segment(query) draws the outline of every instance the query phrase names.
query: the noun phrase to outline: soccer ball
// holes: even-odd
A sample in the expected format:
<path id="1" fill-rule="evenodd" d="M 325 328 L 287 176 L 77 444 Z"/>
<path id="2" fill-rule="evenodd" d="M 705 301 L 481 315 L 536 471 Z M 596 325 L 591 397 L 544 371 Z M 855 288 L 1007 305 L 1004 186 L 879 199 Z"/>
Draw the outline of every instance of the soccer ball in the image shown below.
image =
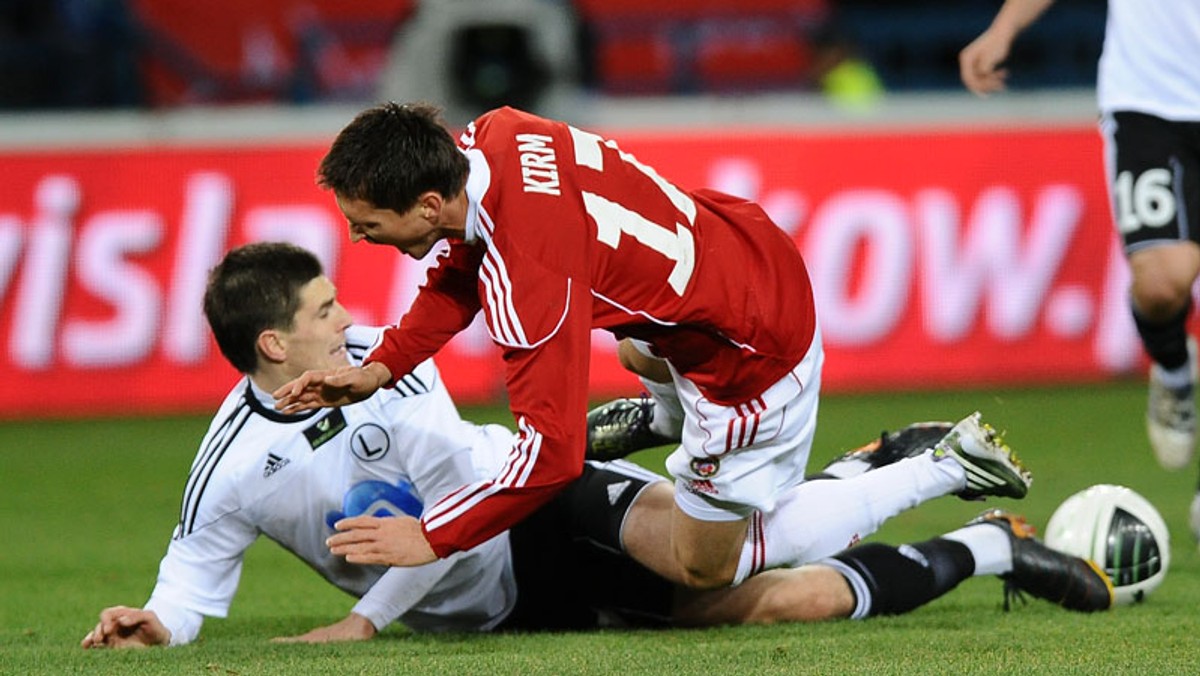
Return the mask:
<path id="1" fill-rule="evenodd" d="M 1094 561 L 1108 573 L 1114 586 L 1116 604 L 1139 603 L 1161 584 L 1168 570 L 1170 557 L 1169 532 L 1160 514 L 1150 502 L 1133 490 L 1123 486 L 1099 483 L 1070 496 L 1059 506 L 1050 519 L 1045 532 L 1045 544 L 1053 549 Z"/>

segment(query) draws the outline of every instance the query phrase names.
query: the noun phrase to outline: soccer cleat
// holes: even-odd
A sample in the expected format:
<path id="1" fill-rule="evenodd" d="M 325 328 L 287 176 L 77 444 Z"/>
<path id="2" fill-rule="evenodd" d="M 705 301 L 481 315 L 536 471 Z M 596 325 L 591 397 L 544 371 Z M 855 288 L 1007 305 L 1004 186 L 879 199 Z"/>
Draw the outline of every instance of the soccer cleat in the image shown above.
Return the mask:
<path id="1" fill-rule="evenodd" d="M 883 431 L 878 438 L 860 447 L 849 451 L 826 464 L 819 474 L 808 477 L 808 479 L 825 478 L 847 478 L 894 463 L 902 459 L 916 456 L 935 446 L 953 427 L 953 423 L 936 421 L 913 423 L 900 430 L 892 432 Z"/>
<path id="2" fill-rule="evenodd" d="M 1169 387 L 1163 381 L 1164 371 L 1158 363 L 1152 364 L 1150 371 L 1146 419 L 1147 435 L 1156 458 L 1162 467 L 1169 470 L 1179 470 L 1188 466 L 1194 454 L 1196 441 L 1196 418 L 1194 392 L 1197 375 L 1197 348 L 1195 339 L 1188 337 L 1188 365 L 1192 382 L 1182 387 Z"/>
<path id="3" fill-rule="evenodd" d="M 1034 537 L 1034 529 L 1022 516 L 998 509 L 993 509 L 984 512 L 966 525 L 989 524 L 1002 529 L 1011 541 L 1013 566 L 1010 572 L 1000 576 L 1005 582 L 1005 611 L 1009 610 L 1013 597 L 1023 601 L 1022 592 L 1050 601 L 1068 609 L 1083 612 L 1106 610 L 1112 607 L 1115 597 L 1111 579 L 1095 562 L 1053 550 Z"/>
<path id="4" fill-rule="evenodd" d="M 977 412 L 960 421 L 934 448 L 934 458 L 950 457 L 966 470 L 967 486 L 955 494 L 966 500 L 976 500 L 988 496 L 1024 498 L 1032 481 L 1030 473 L 992 427 L 981 422 L 981 414 Z"/>
<path id="5" fill-rule="evenodd" d="M 590 460 L 609 461 L 623 458 L 636 451 L 679 442 L 679 439 L 673 439 L 657 433 L 650 429 L 655 405 L 653 399 L 643 394 L 639 399 L 620 398 L 592 409 L 587 415 L 587 445 L 585 457 Z"/>

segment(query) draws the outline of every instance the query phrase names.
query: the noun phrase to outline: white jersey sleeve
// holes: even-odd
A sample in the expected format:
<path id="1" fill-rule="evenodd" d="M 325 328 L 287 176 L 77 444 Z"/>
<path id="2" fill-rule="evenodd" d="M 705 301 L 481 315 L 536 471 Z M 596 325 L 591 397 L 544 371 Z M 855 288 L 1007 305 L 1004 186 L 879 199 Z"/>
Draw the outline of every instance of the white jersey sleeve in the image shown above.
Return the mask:
<path id="1" fill-rule="evenodd" d="M 173 539 L 160 565 L 157 583 L 146 608 L 155 611 L 172 634 L 171 645 L 181 645 L 194 640 L 200 630 L 204 616 L 225 617 L 239 583 L 244 552 L 256 540 L 257 532 L 234 516 L 226 516 L 184 539 Z"/>
<path id="2" fill-rule="evenodd" d="M 227 473 L 209 471 L 230 447 L 221 441 L 246 424 L 252 412 L 240 394 L 248 387 L 244 379 L 225 400 L 206 437 L 190 473 L 180 519 L 159 569 L 158 580 L 145 609 L 155 611 L 172 634 L 171 645 L 181 645 L 192 641 L 199 633 L 204 616 L 224 617 L 236 591 L 240 577 L 244 552 L 256 540 L 258 533 L 252 524 L 246 522 L 237 502 L 237 492 L 233 477 Z M 195 506 L 188 497 L 203 494 L 208 498 L 202 509 L 188 509 Z"/>

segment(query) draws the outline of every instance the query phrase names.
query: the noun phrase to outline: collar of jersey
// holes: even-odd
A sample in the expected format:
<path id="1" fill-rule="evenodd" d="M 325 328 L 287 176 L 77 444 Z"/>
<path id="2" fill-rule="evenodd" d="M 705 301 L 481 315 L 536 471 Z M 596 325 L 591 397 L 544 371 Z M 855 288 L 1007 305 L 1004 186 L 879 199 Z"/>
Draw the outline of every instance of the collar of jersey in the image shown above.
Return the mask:
<path id="1" fill-rule="evenodd" d="M 465 229 L 464 242 L 473 243 L 479 239 L 481 226 L 480 220 L 481 202 L 490 182 L 490 168 L 482 152 L 473 148 L 462 151 L 469 163 L 469 172 L 464 190 L 467 198 L 467 212 L 465 220 Z"/>
<path id="2" fill-rule="evenodd" d="M 257 387 L 250 379 L 246 378 L 246 386 L 244 397 L 251 409 L 256 413 L 274 422 L 287 423 L 304 422 L 324 409 L 316 409 L 296 414 L 285 414 L 273 408 L 275 400 L 272 395 Z"/>

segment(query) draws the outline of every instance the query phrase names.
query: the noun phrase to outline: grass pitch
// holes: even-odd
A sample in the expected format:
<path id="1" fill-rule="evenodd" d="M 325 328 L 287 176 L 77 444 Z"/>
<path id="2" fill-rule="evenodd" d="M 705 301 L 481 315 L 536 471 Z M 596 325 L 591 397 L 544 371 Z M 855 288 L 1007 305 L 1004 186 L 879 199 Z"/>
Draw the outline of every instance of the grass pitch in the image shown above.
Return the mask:
<path id="1" fill-rule="evenodd" d="M 0 674 L 311 674 L 315 673 L 544 674 L 768 674 L 1196 673 L 1200 649 L 1200 556 L 1187 527 L 1187 508 L 1196 485 L 1196 469 L 1171 474 L 1157 467 L 1143 437 L 1144 384 L 1119 382 L 1067 388 L 824 397 L 812 468 L 879 433 L 919 419 L 958 419 L 978 408 L 1000 430 L 1035 474 L 1027 499 L 967 503 L 947 496 L 894 519 L 874 539 L 891 542 L 923 539 L 953 529 L 991 504 L 1021 511 L 1041 527 L 1064 497 L 1093 483 L 1122 483 L 1142 493 L 1159 508 L 1172 532 L 1172 565 L 1164 585 L 1143 604 L 1085 617 L 1035 599 L 1006 613 L 1001 610 L 1001 583 L 993 578 L 971 578 L 949 595 L 908 615 L 854 622 L 664 631 L 607 631 L 590 633 L 422 637 L 394 627 L 367 643 L 315 646 L 270 644 L 273 636 L 299 633 L 343 617 L 353 603 L 271 542 L 259 542 L 247 558 L 240 591 L 227 620 L 207 620 L 200 641 L 188 647 L 139 651 L 83 651 L 77 646 L 103 606 L 143 604 L 149 593 L 174 523 L 186 474 L 208 417 L 0 423 Z M 463 411 L 472 420 L 508 422 L 504 410 L 476 408 Z M 633 457 L 650 467 L 661 469 L 661 451 Z"/>

